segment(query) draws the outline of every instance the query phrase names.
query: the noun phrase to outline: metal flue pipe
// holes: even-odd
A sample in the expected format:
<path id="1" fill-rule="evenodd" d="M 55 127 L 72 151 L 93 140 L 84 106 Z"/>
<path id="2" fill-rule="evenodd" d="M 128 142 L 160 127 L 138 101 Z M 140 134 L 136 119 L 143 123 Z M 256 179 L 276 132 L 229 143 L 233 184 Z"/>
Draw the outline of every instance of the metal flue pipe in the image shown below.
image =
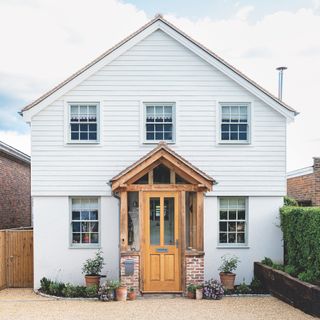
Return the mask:
<path id="1" fill-rule="evenodd" d="M 282 100 L 283 86 L 283 71 L 287 69 L 287 67 L 283 66 L 282 66 L 275 69 L 279 71 L 278 89 L 278 96 L 279 100 Z"/>

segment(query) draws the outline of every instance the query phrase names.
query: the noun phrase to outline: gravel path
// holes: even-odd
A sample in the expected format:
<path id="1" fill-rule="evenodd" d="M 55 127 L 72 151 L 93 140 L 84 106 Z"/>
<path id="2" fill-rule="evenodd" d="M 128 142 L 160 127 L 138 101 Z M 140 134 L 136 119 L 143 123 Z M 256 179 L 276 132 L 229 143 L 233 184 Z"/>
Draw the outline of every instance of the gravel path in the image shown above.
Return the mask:
<path id="1" fill-rule="evenodd" d="M 203 300 L 199 301 L 182 298 L 168 299 L 155 298 L 141 299 L 134 301 L 105 303 L 97 301 L 76 301 L 56 300 L 39 296 L 35 294 L 29 289 L 7 289 L 0 292 L 0 320 L 33 320 L 37 319 L 54 320 L 86 320 L 90 319 L 99 320 L 115 319 L 118 320 L 158 320 L 163 319 L 168 320 L 175 319 L 191 320 L 195 319 L 234 320 L 256 320 L 265 319 L 270 320 L 274 319 L 281 320 L 297 319 L 301 320 L 314 318 L 272 297 L 226 297 L 219 301 L 213 301 Z"/>

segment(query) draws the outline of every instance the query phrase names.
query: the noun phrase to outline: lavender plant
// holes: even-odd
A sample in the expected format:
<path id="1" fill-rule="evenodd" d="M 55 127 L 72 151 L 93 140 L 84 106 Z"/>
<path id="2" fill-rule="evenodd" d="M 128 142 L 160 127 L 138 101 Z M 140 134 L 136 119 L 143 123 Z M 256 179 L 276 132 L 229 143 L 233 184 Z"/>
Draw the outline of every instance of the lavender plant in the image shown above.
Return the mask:
<path id="1" fill-rule="evenodd" d="M 203 287 L 203 295 L 204 299 L 212 299 L 217 300 L 222 299 L 222 298 L 224 294 L 224 290 L 221 283 L 216 280 L 212 279 L 206 281 Z"/>

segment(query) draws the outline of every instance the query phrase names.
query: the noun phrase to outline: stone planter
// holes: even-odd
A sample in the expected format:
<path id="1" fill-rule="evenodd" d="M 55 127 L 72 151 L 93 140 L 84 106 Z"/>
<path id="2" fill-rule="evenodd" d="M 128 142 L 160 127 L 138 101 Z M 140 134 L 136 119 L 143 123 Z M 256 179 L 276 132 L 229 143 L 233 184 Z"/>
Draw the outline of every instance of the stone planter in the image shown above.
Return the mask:
<path id="1" fill-rule="evenodd" d="M 135 291 L 132 291 L 128 292 L 128 300 L 132 301 L 135 300 L 136 300 L 136 292 Z"/>
<path id="2" fill-rule="evenodd" d="M 191 299 L 195 299 L 195 293 L 191 291 L 188 291 L 187 294 L 187 298 Z"/>
<path id="3" fill-rule="evenodd" d="M 254 264 L 254 276 L 259 279 L 264 287 L 268 289 L 275 296 L 289 304 L 305 312 L 318 317 L 320 316 L 320 287 L 299 280 L 282 271 L 273 269 L 260 263 L 256 262 Z"/>
<path id="4" fill-rule="evenodd" d="M 232 273 L 228 273 L 220 272 L 220 280 L 222 284 L 225 289 L 233 290 L 234 288 L 234 286 L 236 274 Z"/>
<path id="5" fill-rule="evenodd" d="M 203 299 L 203 288 L 197 288 L 196 291 L 196 300 L 200 300 Z"/>

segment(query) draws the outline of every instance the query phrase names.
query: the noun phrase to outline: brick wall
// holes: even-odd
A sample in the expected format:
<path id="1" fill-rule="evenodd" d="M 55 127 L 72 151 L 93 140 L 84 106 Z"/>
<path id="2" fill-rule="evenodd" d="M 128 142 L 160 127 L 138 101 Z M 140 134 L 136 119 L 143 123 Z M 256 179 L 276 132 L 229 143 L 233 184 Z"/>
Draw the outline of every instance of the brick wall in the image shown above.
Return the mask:
<path id="1" fill-rule="evenodd" d="M 139 255 L 124 255 L 126 256 L 121 256 L 120 261 L 120 275 L 121 283 L 126 286 L 127 286 L 127 288 L 133 287 L 136 293 L 139 293 L 140 289 L 140 259 Z M 133 275 L 126 276 L 125 273 L 125 261 L 129 259 L 134 261 L 134 270 Z"/>
<path id="2" fill-rule="evenodd" d="M 14 159 L 7 155 L 0 152 L 0 229 L 20 227 L 26 227 L 31 225 L 31 197 L 30 174 L 30 165 L 27 164 L 19 160 Z"/>
<path id="3" fill-rule="evenodd" d="M 313 206 L 320 206 L 320 158 L 314 158 L 314 163 L 313 170 L 314 172 L 309 174 L 291 178 L 287 178 L 287 192 L 288 196 L 293 198 L 300 202 L 303 201 L 311 201 Z"/>
<path id="4" fill-rule="evenodd" d="M 204 283 L 204 256 L 202 255 L 200 256 L 186 256 L 186 262 L 185 260 L 186 266 L 186 287 L 190 284 L 201 285 Z"/>

